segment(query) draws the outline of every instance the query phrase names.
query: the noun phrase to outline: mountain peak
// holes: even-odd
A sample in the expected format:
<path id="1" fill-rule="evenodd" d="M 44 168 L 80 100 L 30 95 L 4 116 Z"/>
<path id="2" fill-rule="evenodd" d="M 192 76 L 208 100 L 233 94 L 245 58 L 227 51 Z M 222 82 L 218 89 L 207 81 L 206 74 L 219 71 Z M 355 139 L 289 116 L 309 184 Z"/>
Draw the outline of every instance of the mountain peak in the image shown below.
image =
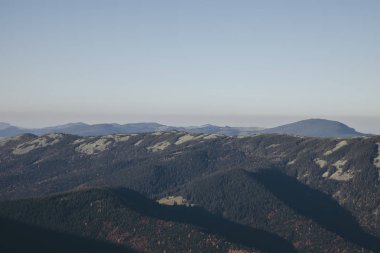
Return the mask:
<path id="1" fill-rule="evenodd" d="M 356 129 L 351 128 L 343 123 L 336 121 L 316 118 L 312 118 L 284 125 L 262 131 L 265 133 L 274 133 L 295 135 L 317 137 L 352 137 L 365 135 L 354 130 Z"/>

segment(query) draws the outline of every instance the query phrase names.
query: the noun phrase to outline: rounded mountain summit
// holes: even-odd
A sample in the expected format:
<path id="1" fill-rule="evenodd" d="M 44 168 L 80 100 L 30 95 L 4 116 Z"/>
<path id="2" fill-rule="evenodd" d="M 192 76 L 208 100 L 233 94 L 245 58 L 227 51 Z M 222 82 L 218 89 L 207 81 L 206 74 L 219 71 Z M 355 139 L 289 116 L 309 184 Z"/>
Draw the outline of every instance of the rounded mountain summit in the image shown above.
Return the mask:
<path id="1" fill-rule="evenodd" d="M 316 137 L 340 137 L 344 138 L 351 137 L 362 136 L 366 134 L 358 132 L 354 129 L 340 122 L 336 121 L 329 120 L 323 119 L 308 119 L 280 126 L 268 129 L 265 129 L 260 132 L 265 133 L 271 133 L 282 134 L 303 136 Z"/>

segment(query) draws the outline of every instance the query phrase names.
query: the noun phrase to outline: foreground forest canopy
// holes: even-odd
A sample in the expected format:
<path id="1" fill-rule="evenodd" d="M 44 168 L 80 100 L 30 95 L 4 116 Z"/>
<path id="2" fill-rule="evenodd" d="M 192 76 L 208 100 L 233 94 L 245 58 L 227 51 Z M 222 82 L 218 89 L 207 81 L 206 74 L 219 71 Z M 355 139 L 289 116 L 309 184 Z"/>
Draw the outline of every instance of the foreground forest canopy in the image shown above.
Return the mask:
<path id="1" fill-rule="evenodd" d="M 190 133 L 174 131 L 161 131 L 137 134 L 115 134 L 87 137 L 65 134 L 48 134 L 40 136 L 27 134 L 0 139 L 0 236 L 5 239 L 0 242 L 1 252 L 22 252 L 33 250 L 41 252 L 274 252 L 380 252 L 380 136 L 363 136 L 351 138 L 323 138 L 301 137 L 273 134 L 234 137 L 210 133 Z"/>

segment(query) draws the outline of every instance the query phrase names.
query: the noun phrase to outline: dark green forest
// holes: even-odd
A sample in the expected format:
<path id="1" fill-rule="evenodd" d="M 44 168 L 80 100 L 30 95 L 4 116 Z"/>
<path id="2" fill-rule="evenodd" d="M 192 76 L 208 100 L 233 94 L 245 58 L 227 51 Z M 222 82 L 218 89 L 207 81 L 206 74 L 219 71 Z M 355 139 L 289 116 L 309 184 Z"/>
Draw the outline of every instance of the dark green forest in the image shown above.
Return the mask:
<path id="1" fill-rule="evenodd" d="M 243 252 L 380 252 L 380 190 L 379 169 L 375 161 L 378 156 L 379 137 L 361 137 L 344 139 L 300 137 L 273 134 L 242 137 L 232 137 L 210 134 L 190 134 L 174 131 L 167 132 L 89 137 L 82 137 L 71 135 L 49 135 L 43 136 L 25 135 L 0 141 L 0 215 L 8 226 L 20 227 L 27 226 L 26 231 L 41 229 L 41 235 L 49 231 L 60 240 L 69 236 L 89 239 L 88 244 L 99 244 L 111 250 L 132 250 L 139 252 L 230 252 L 237 249 Z M 169 206 L 156 204 L 156 200 L 169 196 L 182 196 L 188 200 L 189 206 Z"/>

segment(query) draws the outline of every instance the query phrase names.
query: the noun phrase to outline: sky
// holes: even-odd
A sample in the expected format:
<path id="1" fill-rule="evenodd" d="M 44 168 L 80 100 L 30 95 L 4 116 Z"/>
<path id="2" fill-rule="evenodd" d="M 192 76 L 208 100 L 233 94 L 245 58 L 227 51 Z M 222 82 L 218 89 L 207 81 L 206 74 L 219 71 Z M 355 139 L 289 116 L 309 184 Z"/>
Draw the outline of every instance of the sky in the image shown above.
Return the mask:
<path id="1" fill-rule="evenodd" d="M 159 0 L 88 1 L 82 0 L 48 1 L 28 0 L 0 0 L 0 121 L 23 126 L 34 127 L 81 121 L 86 123 L 156 121 L 166 124 L 178 125 L 217 124 L 221 125 L 269 127 L 307 118 L 323 118 L 339 120 L 361 131 L 380 134 L 380 0 L 267 0 L 257 1 L 191 0 Z"/>

